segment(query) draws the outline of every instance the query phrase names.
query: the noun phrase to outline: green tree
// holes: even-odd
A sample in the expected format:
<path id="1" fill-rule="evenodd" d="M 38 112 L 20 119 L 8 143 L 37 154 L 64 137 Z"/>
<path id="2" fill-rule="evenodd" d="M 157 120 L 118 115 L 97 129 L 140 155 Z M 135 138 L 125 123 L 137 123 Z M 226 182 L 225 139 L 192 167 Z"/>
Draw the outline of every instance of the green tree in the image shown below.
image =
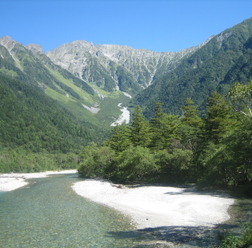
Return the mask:
<path id="1" fill-rule="evenodd" d="M 252 116 L 252 82 L 249 83 L 244 85 L 244 84 L 237 83 L 233 85 L 232 86 L 229 90 L 228 95 L 229 96 L 231 100 L 235 110 L 243 115 L 251 118 Z"/>
<path id="2" fill-rule="evenodd" d="M 99 147 L 97 144 L 92 142 L 87 146 L 85 147 L 80 155 L 80 158 L 78 172 L 84 177 L 97 177 L 106 178 L 107 176 L 106 172 L 108 168 L 113 166 L 114 156 L 115 158 L 115 153 L 110 147 L 104 146 Z"/>
<path id="3" fill-rule="evenodd" d="M 181 125 L 180 131 L 182 143 L 186 146 L 185 147 L 191 150 L 196 150 L 198 145 L 200 136 L 202 135 L 203 121 L 198 115 L 197 112 L 197 107 L 192 100 L 188 98 L 187 100 L 186 98 L 185 104 L 182 108 L 183 114 L 181 120 L 182 124 Z"/>
<path id="4" fill-rule="evenodd" d="M 236 122 L 230 105 L 227 101 L 223 96 L 216 92 L 213 92 L 211 96 L 208 98 L 207 111 L 207 117 L 205 121 L 205 137 L 204 137 L 207 142 L 211 141 L 217 144 L 222 141 L 223 138 L 227 137 L 234 128 Z"/>
<path id="5" fill-rule="evenodd" d="M 157 177 L 157 173 L 159 169 L 160 168 L 156 165 L 154 156 L 149 149 L 149 148 L 138 146 L 135 147 L 131 146 L 128 148 L 119 154 L 119 155 L 116 162 L 118 165 L 118 170 L 117 179 L 121 181 L 122 182 L 128 182 L 126 183 L 133 182 L 145 182 L 153 180 Z"/>
<path id="6" fill-rule="evenodd" d="M 150 121 L 150 125 L 151 123 L 152 128 L 160 129 L 162 126 L 162 118 L 164 114 L 162 110 L 162 104 L 160 102 L 156 102 L 154 105 L 154 116 Z"/>
<path id="7" fill-rule="evenodd" d="M 110 147 L 115 151 L 117 152 L 121 152 L 128 148 L 132 143 L 131 142 L 130 136 L 131 134 L 129 125 L 123 124 L 118 126 L 113 127 L 112 134 L 111 136 L 104 144 Z"/>
<path id="8" fill-rule="evenodd" d="M 246 184 L 251 185 L 252 177 L 252 123 L 251 118 L 245 118 L 235 132 L 231 135 L 225 140 L 227 148 L 227 151 L 229 155 L 230 159 L 228 166 L 232 174 L 232 179 L 231 183 L 235 185 L 239 185 Z"/>
<path id="9" fill-rule="evenodd" d="M 183 149 L 175 148 L 170 152 L 166 150 L 162 150 L 156 151 L 154 155 L 155 157 L 156 164 L 160 167 L 159 179 L 163 182 L 176 183 L 183 183 L 189 180 L 190 180 L 190 169 L 192 158 L 192 151 Z"/>
<path id="10" fill-rule="evenodd" d="M 178 131 L 179 129 L 180 123 L 179 116 L 175 115 L 171 115 L 164 113 L 163 114 L 162 108 L 160 103 L 155 103 L 155 107 L 154 116 L 150 121 L 151 133 L 151 139 L 150 148 L 153 150 L 172 149 L 173 145 L 175 145 L 180 139 Z"/>
<path id="11" fill-rule="evenodd" d="M 131 132 L 131 140 L 134 146 L 140 146 L 145 147 L 149 146 L 150 142 L 151 142 L 150 127 L 148 122 L 146 121 L 142 111 L 141 107 L 137 106 L 137 107 L 134 113 L 133 114 L 131 126 L 130 128 Z"/>
<path id="12" fill-rule="evenodd" d="M 165 146 L 163 138 L 164 130 L 164 112 L 163 114 L 161 103 L 157 102 L 156 101 L 154 108 L 154 117 L 150 120 L 151 134 L 151 141 L 150 146 L 151 148 L 156 150 L 161 149 Z"/>

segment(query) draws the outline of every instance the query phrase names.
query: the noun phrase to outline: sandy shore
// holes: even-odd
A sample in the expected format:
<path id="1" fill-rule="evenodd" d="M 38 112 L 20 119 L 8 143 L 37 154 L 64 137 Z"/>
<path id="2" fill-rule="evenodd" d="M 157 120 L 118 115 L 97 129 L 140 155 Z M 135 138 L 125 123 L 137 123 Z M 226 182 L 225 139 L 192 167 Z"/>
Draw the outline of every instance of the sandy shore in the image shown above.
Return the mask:
<path id="1" fill-rule="evenodd" d="M 229 219 L 228 210 L 229 206 L 233 204 L 235 200 L 228 197 L 211 194 L 205 194 L 197 192 L 194 188 L 189 188 L 163 187 L 157 186 L 144 186 L 132 188 L 122 187 L 107 182 L 95 180 L 85 180 L 76 183 L 72 186 L 73 190 L 78 194 L 95 202 L 107 205 L 108 206 L 120 211 L 132 218 L 134 224 L 136 224 L 137 228 L 143 228 L 163 226 L 213 226 Z"/>
<path id="2" fill-rule="evenodd" d="M 41 178 L 46 177 L 50 175 L 60 174 L 64 174 L 77 173 L 77 171 L 75 170 L 65 170 L 63 171 L 49 171 L 37 173 L 6 173 L 0 174 L 0 191 L 11 191 L 24 186 L 28 184 L 29 183 L 25 180 L 27 179 L 36 178 Z"/>

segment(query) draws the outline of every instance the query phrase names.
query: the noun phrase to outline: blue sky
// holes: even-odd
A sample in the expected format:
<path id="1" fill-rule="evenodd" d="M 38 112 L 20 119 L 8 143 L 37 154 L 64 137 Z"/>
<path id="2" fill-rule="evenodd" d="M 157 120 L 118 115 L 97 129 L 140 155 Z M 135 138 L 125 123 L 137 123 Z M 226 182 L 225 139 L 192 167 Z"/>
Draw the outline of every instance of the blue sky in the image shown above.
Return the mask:
<path id="1" fill-rule="evenodd" d="M 46 52 L 62 44 L 76 40 L 84 40 L 98 44 L 113 44 L 126 45 L 136 48 L 142 48 L 157 51 L 176 51 L 198 45 L 208 39 L 210 36 L 218 34 L 226 29 L 235 25 L 252 16 L 252 0 L 0 0 L 1 15 L 0 18 L 1 22 L 0 37 L 7 35 L 13 39 L 25 45 L 32 43 L 40 44 Z"/>

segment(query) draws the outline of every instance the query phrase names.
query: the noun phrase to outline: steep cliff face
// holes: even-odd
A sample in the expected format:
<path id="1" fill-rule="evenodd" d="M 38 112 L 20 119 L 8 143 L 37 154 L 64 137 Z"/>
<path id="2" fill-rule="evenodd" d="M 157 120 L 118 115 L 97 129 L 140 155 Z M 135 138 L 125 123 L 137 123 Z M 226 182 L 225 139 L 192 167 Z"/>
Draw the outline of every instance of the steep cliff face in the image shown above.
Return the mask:
<path id="1" fill-rule="evenodd" d="M 63 45 L 47 53 L 47 56 L 56 64 L 66 69 L 83 80 L 94 83 L 101 88 L 108 91 L 119 90 L 125 91 L 132 94 L 135 94 L 152 84 L 154 80 L 170 70 L 175 68 L 180 62 L 184 58 L 199 48 L 200 47 L 195 47 L 183 50 L 180 52 L 157 52 L 141 49 L 134 49 L 128 46 L 112 45 L 97 45 L 84 41 L 75 41 Z"/>

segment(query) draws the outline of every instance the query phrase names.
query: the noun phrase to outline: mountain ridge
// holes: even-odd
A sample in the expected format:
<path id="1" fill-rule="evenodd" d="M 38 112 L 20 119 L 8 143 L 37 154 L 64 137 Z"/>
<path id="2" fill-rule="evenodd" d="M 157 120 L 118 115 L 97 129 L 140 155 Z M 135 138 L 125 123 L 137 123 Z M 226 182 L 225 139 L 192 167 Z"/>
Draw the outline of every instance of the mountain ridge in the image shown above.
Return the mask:
<path id="1" fill-rule="evenodd" d="M 134 104 L 144 106 L 146 115 L 151 117 L 152 106 L 155 101 L 159 101 L 163 103 L 164 110 L 169 113 L 177 114 L 181 114 L 181 108 L 184 104 L 186 98 L 191 98 L 199 107 L 202 114 L 205 110 L 208 96 L 214 91 L 217 91 L 225 94 L 230 86 L 235 81 L 231 79 L 224 81 L 232 69 L 240 59 L 250 53 L 250 47 L 246 47 L 246 44 L 252 36 L 252 17 L 232 27 L 225 30 L 219 34 L 214 36 L 203 46 L 181 62 L 179 66 L 170 73 L 167 73 L 148 88 L 138 94 L 134 99 Z M 244 76 L 243 81 L 248 82 L 252 79 L 252 72 L 250 71 Z M 246 61 L 250 63 L 248 59 Z"/>
<path id="2" fill-rule="evenodd" d="M 103 81 L 99 86 L 103 84 L 102 88 L 108 90 L 104 81 L 104 76 L 109 81 L 112 86 L 109 90 L 117 90 L 119 89 L 128 93 L 135 94 L 152 84 L 154 79 L 166 71 L 173 69 L 179 61 L 197 49 L 201 46 L 185 49 L 179 52 L 159 52 L 143 49 L 136 49 L 126 46 L 108 44 L 102 45 L 97 45 L 81 40 L 79 40 L 64 44 L 46 53 L 49 58 L 56 64 L 61 66 L 80 78 L 88 82 L 97 83 L 97 81 Z M 102 73 L 97 78 L 97 71 L 103 71 L 103 75 Z M 130 85 L 128 85 L 128 80 L 132 81 Z M 95 69 L 91 68 L 95 63 Z M 123 72 L 124 77 L 120 76 Z M 118 76 L 119 69 L 120 71 Z"/>
<path id="3" fill-rule="evenodd" d="M 56 100 L 55 104 L 59 104 L 74 115 L 82 124 L 83 122 L 89 126 L 94 126 L 99 129 L 107 130 L 111 124 L 117 120 L 121 113 L 120 108 L 117 104 L 121 103 L 125 106 L 129 101 L 129 97 L 125 95 L 125 93 L 118 91 L 111 92 L 103 91 L 98 87 L 82 80 L 63 68 L 53 63 L 45 53 L 41 51 L 41 47 L 37 45 L 32 44 L 25 46 L 13 40 L 9 37 L 4 37 L 0 39 L 0 73 L 6 76 L 26 84 L 31 85 L 37 88 L 41 91 L 41 94 L 45 94 L 54 100 Z M 93 112 L 94 107 L 100 110 Z"/>
<path id="4" fill-rule="evenodd" d="M 232 80 L 227 78 L 233 77 L 232 68 L 241 68 L 237 65 L 238 57 L 250 52 L 243 47 L 251 35 L 250 25 L 252 19 L 248 19 L 208 39 L 200 45 L 177 52 L 157 52 L 145 49 L 135 49 L 131 47 L 111 44 L 97 45 L 83 40 L 79 40 L 64 44 L 46 53 L 42 49 L 40 45 L 30 44 L 26 46 L 14 41 L 9 37 L 0 38 L 0 45 L 5 47 L 7 51 L 0 47 L 0 54 L 5 63 L 0 69 L 6 73 L 18 79 L 26 80 L 41 87 L 46 93 L 63 104 L 67 102 L 69 110 L 77 110 L 76 115 L 81 116 L 83 109 L 88 110 L 101 107 L 109 94 L 115 100 L 113 104 L 117 106 L 122 101 L 118 99 L 129 94 L 133 97 L 131 105 L 139 105 L 145 108 L 145 114 L 152 108 L 153 102 L 158 101 L 164 103 L 165 112 L 179 113 L 185 97 L 193 98 L 203 111 L 206 106 L 206 99 L 213 90 L 225 91 Z M 92 119 L 96 115 L 106 117 L 100 111 L 96 111 L 87 117 Z M 251 74 L 247 72 L 243 80 L 249 80 Z M 74 101 L 76 106 L 69 105 L 69 100 Z M 127 105 L 130 101 L 124 98 L 123 102 Z M 250 60 L 241 57 L 239 63 L 244 60 Z"/>

